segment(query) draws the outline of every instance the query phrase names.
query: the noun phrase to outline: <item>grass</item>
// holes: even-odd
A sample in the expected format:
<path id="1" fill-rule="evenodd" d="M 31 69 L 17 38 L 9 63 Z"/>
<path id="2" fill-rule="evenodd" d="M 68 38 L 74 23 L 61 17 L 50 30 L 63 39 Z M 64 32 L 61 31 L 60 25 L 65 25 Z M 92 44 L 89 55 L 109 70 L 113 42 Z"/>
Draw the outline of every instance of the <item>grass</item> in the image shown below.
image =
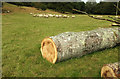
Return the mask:
<path id="1" fill-rule="evenodd" d="M 52 36 L 61 33 L 69 31 L 72 31 L 77 32 L 91 30 L 96 29 L 100 27 L 109 27 L 110 22 L 96 20 L 88 17 L 89 16 L 83 15 L 76 15 L 76 18 L 47 18 L 49 19 L 43 18 L 33 17 L 27 13 L 17 13 L 19 12 L 11 14 L 5 15 L 2 16 L 2 69 L 2 73 L 4 77 L 100 77 L 100 71 L 102 67 L 104 64 L 113 63 L 118 61 L 118 49 L 120 46 L 116 46 L 116 47 L 95 52 L 91 54 L 84 56 L 80 58 L 75 58 L 54 64 L 49 63 L 49 62 L 42 58 L 40 50 L 40 44 L 42 40 L 46 37 Z"/>

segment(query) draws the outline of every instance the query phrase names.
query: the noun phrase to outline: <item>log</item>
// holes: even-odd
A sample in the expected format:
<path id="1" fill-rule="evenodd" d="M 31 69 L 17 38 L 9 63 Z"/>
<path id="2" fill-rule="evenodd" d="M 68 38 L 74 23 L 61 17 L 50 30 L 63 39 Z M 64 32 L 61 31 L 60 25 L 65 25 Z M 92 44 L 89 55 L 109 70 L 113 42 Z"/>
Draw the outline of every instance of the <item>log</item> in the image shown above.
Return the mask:
<path id="1" fill-rule="evenodd" d="M 90 31 L 76 32 L 67 32 L 59 34 L 55 36 L 48 37 L 44 39 L 43 40 L 41 43 L 41 50 L 40 48 L 43 58 L 47 59 L 49 62 L 53 63 L 61 61 L 72 58 L 76 57 L 80 57 L 87 54 L 103 49 L 112 47 L 119 43 L 120 43 L 120 27 L 115 27 L 113 28 L 101 28 L 94 30 Z"/>
<path id="2" fill-rule="evenodd" d="M 102 67 L 101 72 L 101 77 L 104 77 L 105 79 L 111 77 L 112 79 L 115 78 L 120 78 L 120 62 L 114 62 L 116 63 L 107 64 Z"/>
<path id="3" fill-rule="evenodd" d="M 94 19 L 103 20 L 111 22 L 118 24 L 120 24 L 120 21 L 114 20 L 112 20 L 104 18 L 95 17 L 91 15 L 86 12 L 77 10 L 78 9 L 73 9 L 73 10 L 78 12 L 83 13 Z"/>
<path id="4" fill-rule="evenodd" d="M 116 15 L 115 17 L 107 16 L 110 18 L 116 21 L 120 22 L 120 20 L 119 17 L 118 19 Z M 116 23 L 115 22 L 115 24 L 116 24 Z"/>
<path id="5" fill-rule="evenodd" d="M 113 23 L 113 24 L 110 25 L 112 26 L 120 26 L 120 24 Z"/>

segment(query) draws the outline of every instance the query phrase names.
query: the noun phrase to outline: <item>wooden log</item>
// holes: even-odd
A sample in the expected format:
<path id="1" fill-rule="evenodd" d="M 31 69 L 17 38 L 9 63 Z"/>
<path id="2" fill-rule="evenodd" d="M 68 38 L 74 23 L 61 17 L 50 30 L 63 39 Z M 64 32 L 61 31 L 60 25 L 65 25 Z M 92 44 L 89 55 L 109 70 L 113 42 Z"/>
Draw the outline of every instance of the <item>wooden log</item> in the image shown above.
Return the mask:
<path id="1" fill-rule="evenodd" d="M 120 24 L 120 21 L 114 20 L 103 18 L 96 17 L 91 15 L 86 12 L 77 10 L 78 9 L 72 9 L 75 11 L 86 14 L 87 15 L 92 18 L 100 20 L 103 20 L 111 22 L 118 24 Z"/>
<path id="2" fill-rule="evenodd" d="M 120 26 L 120 24 L 113 23 L 111 26 Z"/>
<path id="3" fill-rule="evenodd" d="M 68 32 L 62 33 L 58 35 L 49 37 L 44 39 L 43 40 L 41 43 L 41 51 L 43 58 L 47 59 L 49 62 L 53 63 L 65 60 L 71 58 L 77 57 L 81 57 L 82 56 L 93 52 L 99 50 L 112 47 L 116 45 L 118 43 L 120 43 L 120 28 L 118 27 L 114 27 L 116 28 L 101 28 L 94 30 L 90 31 L 76 32 Z"/>
<path id="4" fill-rule="evenodd" d="M 112 79 L 115 78 L 120 78 L 120 62 L 115 62 L 117 63 L 108 64 L 104 65 L 101 70 L 101 77 L 104 77 L 105 79 L 111 77 Z"/>

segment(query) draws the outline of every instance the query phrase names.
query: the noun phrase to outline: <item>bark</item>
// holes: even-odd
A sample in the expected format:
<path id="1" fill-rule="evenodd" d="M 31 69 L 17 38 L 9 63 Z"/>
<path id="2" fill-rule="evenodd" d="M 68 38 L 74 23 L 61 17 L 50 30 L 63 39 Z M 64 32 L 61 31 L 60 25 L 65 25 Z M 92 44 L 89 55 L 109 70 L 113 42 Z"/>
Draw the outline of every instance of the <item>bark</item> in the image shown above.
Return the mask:
<path id="1" fill-rule="evenodd" d="M 101 70 L 101 77 L 105 77 L 106 78 L 111 77 L 113 79 L 113 77 L 116 78 L 114 77 L 119 78 L 120 78 L 120 62 L 115 62 L 117 63 L 108 64 L 104 65 Z"/>
<path id="2" fill-rule="evenodd" d="M 49 37 L 44 39 L 41 43 L 41 50 L 42 56 L 50 62 L 53 63 L 61 61 L 72 58 L 76 57 L 80 57 L 82 56 L 93 52 L 96 51 L 103 49 L 112 47 L 119 43 L 120 43 L 120 27 L 115 27 L 113 28 L 101 28 L 94 30 L 90 31 L 76 32 L 68 32 L 62 33 L 58 35 Z"/>

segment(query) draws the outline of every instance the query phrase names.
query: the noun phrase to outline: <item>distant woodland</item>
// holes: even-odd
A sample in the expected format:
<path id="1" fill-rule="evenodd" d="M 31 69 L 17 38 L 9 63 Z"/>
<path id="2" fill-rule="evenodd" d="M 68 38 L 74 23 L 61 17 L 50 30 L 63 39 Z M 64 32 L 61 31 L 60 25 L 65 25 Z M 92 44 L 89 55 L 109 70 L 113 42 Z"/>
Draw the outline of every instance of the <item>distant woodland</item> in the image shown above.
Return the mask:
<path id="1" fill-rule="evenodd" d="M 72 10 L 74 9 L 78 9 L 76 10 L 84 11 L 90 14 L 95 14 L 110 15 L 115 15 L 116 13 L 116 11 L 117 7 L 116 9 L 117 2 L 102 2 L 98 3 L 94 2 L 85 2 L 87 3 L 81 2 L 10 2 L 8 3 L 14 4 L 18 6 L 23 6 L 34 7 L 38 9 L 38 10 L 42 10 L 51 9 L 51 10 L 63 13 L 71 13 L 76 14 L 80 13 Z M 118 5 L 119 3 L 118 8 L 120 8 L 120 2 L 119 1 Z M 120 14 L 120 12 L 118 9 L 118 14 Z"/>

